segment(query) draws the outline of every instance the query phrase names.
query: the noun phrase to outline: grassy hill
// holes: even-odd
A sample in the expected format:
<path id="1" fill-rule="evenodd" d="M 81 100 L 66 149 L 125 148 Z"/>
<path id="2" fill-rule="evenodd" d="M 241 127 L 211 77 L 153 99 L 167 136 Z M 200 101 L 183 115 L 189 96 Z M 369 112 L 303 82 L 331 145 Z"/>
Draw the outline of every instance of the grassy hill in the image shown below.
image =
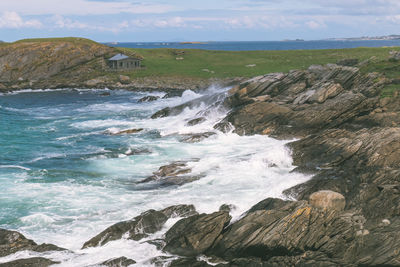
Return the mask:
<path id="1" fill-rule="evenodd" d="M 389 52 L 393 50 L 400 51 L 400 47 L 311 50 L 269 51 L 216 51 L 192 49 L 144 49 L 112 48 L 84 38 L 65 37 L 65 38 L 26 39 L 11 43 L 0 43 L 0 82 L 5 83 L 8 87 L 17 83 L 16 87 L 32 86 L 32 82 L 41 81 L 36 85 L 75 86 L 84 85 L 86 81 L 100 77 L 109 84 L 117 83 L 121 74 L 128 76 L 134 81 L 148 80 L 149 85 L 153 82 L 174 81 L 170 84 L 187 83 L 192 80 L 203 81 L 240 77 L 246 78 L 273 72 L 285 72 L 295 69 L 305 69 L 314 64 L 321 64 L 334 63 L 343 59 L 357 59 L 361 62 L 368 60 L 368 64 L 363 64 L 361 68 L 363 72 L 380 72 L 392 79 L 400 79 L 400 68 L 398 62 L 389 61 Z M 104 68 L 106 60 L 113 55 L 120 52 L 130 55 L 142 56 L 145 69 L 122 72 L 110 72 Z M 392 86 L 388 91 L 397 90 L 397 86 Z"/>

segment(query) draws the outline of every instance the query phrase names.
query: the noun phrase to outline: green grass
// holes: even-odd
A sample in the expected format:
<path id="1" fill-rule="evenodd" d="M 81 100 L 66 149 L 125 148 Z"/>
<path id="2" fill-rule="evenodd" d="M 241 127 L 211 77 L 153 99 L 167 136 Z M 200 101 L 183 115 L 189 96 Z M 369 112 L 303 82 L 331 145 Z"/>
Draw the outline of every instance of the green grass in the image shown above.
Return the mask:
<path id="1" fill-rule="evenodd" d="M 76 37 L 62 37 L 60 38 L 36 38 L 24 39 L 16 41 L 15 43 L 35 42 L 66 42 L 79 43 L 94 44 L 98 44 L 98 43 L 89 39 Z"/>
<path id="2" fill-rule="evenodd" d="M 396 91 L 400 91 L 400 85 L 398 84 L 389 84 L 391 85 L 387 85 L 382 89 L 381 94 L 381 98 L 388 97 L 393 97 L 393 96 Z"/>
<path id="3" fill-rule="evenodd" d="M 400 47 L 392 48 L 366 48 L 344 49 L 316 50 L 267 51 L 216 51 L 189 49 L 180 50 L 174 49 L 138 49 L 118 48 L 121 52 L 141 54 L 144 58 L 143 63 L 147 68 L 143 70 L 127 72 L 130 77 L 164 76 L 168 76 L 198 78 L 217 78 L 240 77 L 251 77 L 273 72 L 287 72 L 294 69 L 305 69 L 314 64 L 319 64 L 336 63 L 339 59 L 356 58 L 362 61 L 374 57 L 374 62 L 379 62 L 387 59 L 391 50 L 400 50 Z M 176 55 L 176 51 L 184 51 L 184 55 Z M 254 63 L 256 67 L 245 67 Z M 183 60 L 177 60 L 176 57 L 183 57 Z M 207 69 L 210 71 L 203 71 Z"/>

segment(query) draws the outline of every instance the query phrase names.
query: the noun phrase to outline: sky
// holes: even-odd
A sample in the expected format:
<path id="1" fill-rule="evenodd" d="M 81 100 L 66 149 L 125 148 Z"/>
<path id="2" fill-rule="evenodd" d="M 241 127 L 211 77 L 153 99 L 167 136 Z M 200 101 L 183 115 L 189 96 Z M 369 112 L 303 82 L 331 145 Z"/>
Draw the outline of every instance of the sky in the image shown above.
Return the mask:
<path id="1" fill-rule="evenodd" d="M 101 42 L 110 42 L 193 41 L 266 41 L 290 39 L 318 40 L 328 38 L 371 36 L 379 36 L 393 34 L 400 34 L 400 0 L 145 0 L 0 0 L 0 40 L 9 42 L 24 38 L 73 36 L 89 38 Z"/>

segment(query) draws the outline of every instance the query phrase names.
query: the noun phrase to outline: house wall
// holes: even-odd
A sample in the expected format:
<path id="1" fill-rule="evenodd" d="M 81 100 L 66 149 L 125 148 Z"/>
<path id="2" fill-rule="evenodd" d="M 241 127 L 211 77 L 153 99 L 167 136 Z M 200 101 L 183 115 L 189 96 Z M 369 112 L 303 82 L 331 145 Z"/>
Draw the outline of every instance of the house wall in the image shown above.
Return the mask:
<path id="1" fill-rule="evenodd" d="M 109 62 L 108 66 L 112 69 L 118 70 L 131 69 L 140 68 L 141 66 L 141 62 L 140 60 L 130 59 L 125 59 L 123 60 L 113 61 L 109 61 Z"/>

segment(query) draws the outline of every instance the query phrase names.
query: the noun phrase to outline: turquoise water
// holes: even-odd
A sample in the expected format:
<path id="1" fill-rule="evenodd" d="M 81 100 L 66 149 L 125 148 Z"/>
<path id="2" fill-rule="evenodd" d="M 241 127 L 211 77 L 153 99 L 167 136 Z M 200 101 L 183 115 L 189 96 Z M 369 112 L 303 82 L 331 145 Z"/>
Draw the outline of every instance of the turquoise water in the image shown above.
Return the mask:
<path id="1" fill-rule="evenodd" d="M 306 176 L 290 172 L 293 168 L 290 152 L 285 147 L 286 141 L 279 141 L 263 136 L 241 137 L 232 133 L 224 134 L 213 129 L 213 125 L 224 117 L 229 110 L 214 104 L 216 98 L 210 103 L 200 101 L 177 116 L 153 120 L 149 118 L 155 111 L 168 106 L 173 106 L 207 95 L 216 95 L 222 100 L 227 88 L 211 88 L 201 93 L 187 91 L 180 97 L 161 99 L 148 103 L 139 103 L 138 99 L 150 93 L 109 90 L 110 96 L 103 96 L 104 90 L 53 90 L 26 91 L 0 96 L 0 228 L 17 230 L 39 243 L 46 242 L 70 249 L 73 252 L 57 252 L 44 254 L 26 251 L 0 259 L 0 263 L 17 258 L 42 256 L 61 261 L 61 266 L 84 266 L 119 256 L 125 256 L 136 260 L 143 266 L 150 266 L 149 259 L 163 254 L 150 244 L 127 240 L 115 241 L 104 247 L 80 250 L 83 243 L 107 227 L 119 221 L 130 219 L 148 209 L 159 209 L 176 204 L 194 204 L 199 212 L 214 212 L 221 204 L 232 204 L 237 206 L 232 215 L 236 218 L 252 205 L 269 196 L 279 197 L 284 189 L 307 180 Z M 156 184 L 140 185 L 135 183 L 149 176 L 161 166 L 177 160 L 188 161 L 194 175 L 204 176 L 200 180 L 181 186 L 161 187 Z M 181 143 L 181 134 L 206 132 L 213 131 L 217 134 L 198 143 Z M 117 131 L 132 128 L 144 128 L 142 132 L 129 135 L 111 135 Z M 187 121 L 203 115 L 208 119 L 197 126 L 186 126 Z M 171 220 L 161 232 L 152 235 L 149 239 L 160 237 L 175 221 Z M 165 92 L 156 92 L 151 95 L 163 96 Z"/>

